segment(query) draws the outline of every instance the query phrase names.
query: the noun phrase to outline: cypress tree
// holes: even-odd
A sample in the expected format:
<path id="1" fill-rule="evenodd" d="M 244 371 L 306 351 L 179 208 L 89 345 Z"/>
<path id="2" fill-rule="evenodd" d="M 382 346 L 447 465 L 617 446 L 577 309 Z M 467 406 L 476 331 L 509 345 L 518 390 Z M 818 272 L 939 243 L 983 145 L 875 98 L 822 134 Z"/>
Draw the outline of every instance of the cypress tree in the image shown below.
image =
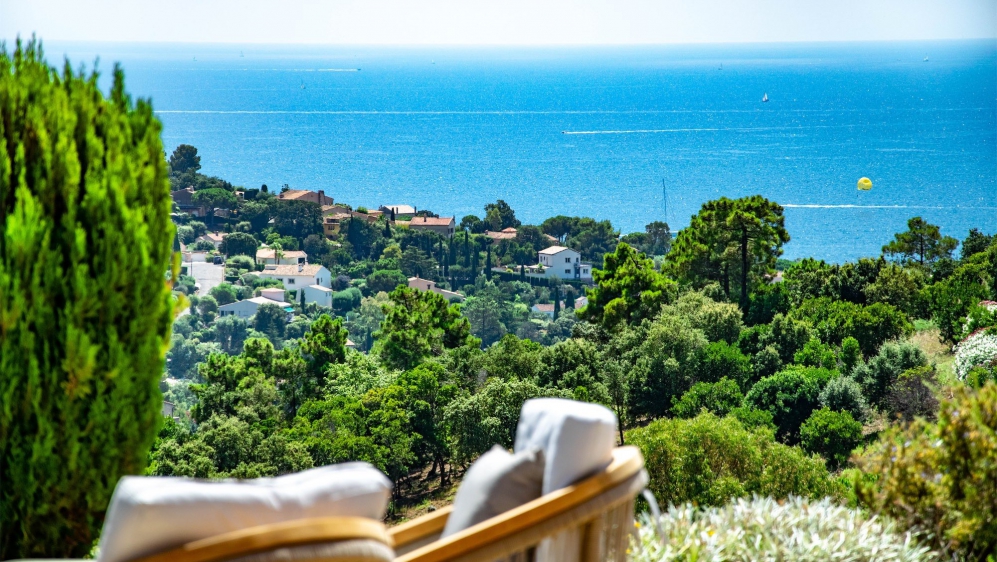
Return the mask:
<path id="1" fill-rule="evenodd" d="M 491 272 L 492 264 L 492 258 L 491 245 L 489 244 L 486 249 L 487 250 L 485 266 L 485 275 L 487 279 L 491 279 L 492 270 Z"/>
<path id="2" fill-rule="evenodd" d="M 554 306 L 553 317 L 556 321 L 560 313 L 561 309 L 561 302 L 559 286 L 554 285 L 553 290 Z"/>
<path id="3" fill-rule="evenodd" d="M 27 557 L 82 557 L 91 551 L 114 486 L 122 475 L 142 473 L 161 420 L 162 396 L 158 387 L 173 320 L 173 298 L 165 279 L 179 275 L 172 251 L 175 229 L 170 219 L 171 202 L 168 169 L 160 136 L 162 128 L 147 100 L 132 101 L 124 91 L 123 74 L 116 66 L 109 99 L 98 90 L 97 75 L 73 74 L 68 61 L 61 75 L 45 63 L 40 45 L 33 40 L 24 46 L 19 40 L 13 54 L 0 50 L 0 375 L 0 559 Z"/>
<path id="4" fill-rule="evenodd" d="M 520 278 L 521 282 L 526 280 L 525 269 L 525 265 L 521 265 L 520 268 Z"/>
<path id="5" fill-rule="evenodd" d="M 386 220 L 383 235 L 383 237 L 390 240 L 392 237 L 392 235 L 390 227 L 390 222 Z"/>
<path id="6" fill-rule="evenodd" d="M 470 249 L 468 232 L 465 229 L 464 234 L 464 264 L 465 268 L 470 268 L 471 266 Z"/>
<path id="7" fill-rule="evenodd" d="M 479 272 L 480 267 L 479 265 L 480 255 L 480 251 L 475 242 L 474 248 L 472 254 L 472 280 L 476 278 Z"/>

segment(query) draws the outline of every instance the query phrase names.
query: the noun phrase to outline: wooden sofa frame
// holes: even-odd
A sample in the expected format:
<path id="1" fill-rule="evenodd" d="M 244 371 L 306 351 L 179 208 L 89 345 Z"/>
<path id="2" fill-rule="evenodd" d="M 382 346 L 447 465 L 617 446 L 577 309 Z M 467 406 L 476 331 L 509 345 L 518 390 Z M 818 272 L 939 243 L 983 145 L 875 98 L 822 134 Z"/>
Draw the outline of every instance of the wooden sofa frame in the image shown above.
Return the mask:
<path id="1" fill-rule="evenodd" d="M 612 461 L 606 469 L 574 485 L 556 491 L 446 538 L 439 538 L 452 508 L 447 507 L 389 529 L 397 556 L 396 562 L 424 562 L 530 560 L 540 551 L 545 562 L 558 560 L 592 562 L 607 560 L 624 561 L 633 529 L 634 499 L 647 484 L 641 453 L 636 447 L 626 446 L 614 449 Z"/>

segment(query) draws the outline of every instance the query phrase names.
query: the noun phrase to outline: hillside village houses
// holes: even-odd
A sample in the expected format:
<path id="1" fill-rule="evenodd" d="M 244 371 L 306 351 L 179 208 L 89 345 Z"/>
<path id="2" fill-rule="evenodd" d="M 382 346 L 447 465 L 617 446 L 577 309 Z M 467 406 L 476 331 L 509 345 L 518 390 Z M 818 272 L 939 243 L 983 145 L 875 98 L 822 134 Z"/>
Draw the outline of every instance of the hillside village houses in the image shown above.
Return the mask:
<path id="1" fill-rule="evenodd" d="M 307 264 L 307 253 L 303 251 L 299 251 L 281 250 L 278 258 L 278 251 L 274 248 L 268 248 L 264 247 L 258 249 L 256 253 L 256 262 L 266 265 L 290 265 Z"/>
<path id="2" fill-rule="evenodd" d="M 544 279 L 557 278 L 564 280 L 575 280 L 587 283 L 592 283 L 592 263 L 582 262 L 580 258 L 580 253 L 575 250 L 561 246 L 552 246 L 538 251 L 538 258 L 539 264 L 525 266 L 525 276 Z"/>
<path id="3" fill-rule="evenodd" d="M 412 277 L 408 279 L 408 287 L 421 291 L 431 291 L 439 294 L 451 302 L 462 302 L 465 298 L 463 294 L 443 289 L 438 287 L 435 282 L 417 277 Z"/>
<path id="4" fill-rule="evenodd" d="M 277 195 L 277 199 L 286 200 L 306 201 L 317 204 L 321 206 L 332 206 L 334 202 L 333 198 L 325 195 L 323 190 L 314 191 L 308 190 L 303 190 L 289 189 Z"/>
<path id="5" fill-rule="evenodd" d="M 247 319 L 255 315 L 261 305 L 268 304 L 275 304 L 279 306 L 288 314 L 287 321 L 290 321 L 293 311 L 292 305 L 284 300 L 285 290 L 274 288 L 261 289 L 261 296 L 243 300 L 219 306 L 219 316 L 236 316 L 242 318 Z"/>
<path id="6" fill-rule="evenodd" d="M 212 232 L 208 232 L 203 235 L 196 238 L 194 242 L 201 241 L 206 241 L 212 244 L 216 250 L 218 249 L 222 241 L 227 234 L 225 233 Z"/>
<path id="7" fill-rule="evenodd" d="M 274 279 L 282 282 L 285 288 L 289 290 L 295 290 L 313 285 L 318 285 L 324 287 L 330 287 L 331 281 L 331 272 L 323 266 L 315 264 L 302 264 L 293 265 L 266 265 L 262 271 L 252 273 L 264 278 Z"/>
<path id="8" fill-rule="evenodd" d="M 195 191 L 193 187 L 186 188 L 171 192 L 171 197 L 178 210 L 182 213 L 187 213 L 197 217 L 203 217 L 208 214 L 208 210 L 206 206 L 193 202 L 193 195 Z"/>
<path id="9" fill-rule="evenodd" d="M 492 231 L 486 230 L 484 234 L 488 237 L 495 241 L 504 240 L 508 240 L 515 239 L 518 233 L 517 229 L 512 227 L 508 227 L 500 231 Z"/>
<path id="10" fill-rule="evenodd" d="M 554 317 L 555 304 L 535 304 L 531 308 L 532 312 L 548 315 L 552 320 Z M 587 305 L 587 297 L 582 296 L 575 299 L 574 302 L 574 310 L 578 310 Z M 562 313 L 566 310 L 565 301 L 561 301 L 561 307 Z"/>
<path id="11" fill-rule="evenodd" d="M 391 214 L 393 211 L 395 219 L 404 218 L 411 218 L 415 216 L 416 210 L 413 206 L 407 205 L 382 205 L 377 209 L 385 214 Z"/>
<path id="12" fill-rule="evenodd" d="M 421 230 L 434 232 L 449 239 L 453 238 L 456 224 L 455 217 L 413 217 L 408 223 L 410 230 Z"/>
<path id="13" fill-rule="evenodd" d="M 307 286 L 303 290 L 303 302 L 308 303 L 313 303 L 319 306 L 330 308 L 332 307 L 333 295 L 334 291 L 330 288 L 315 284 Z"/>

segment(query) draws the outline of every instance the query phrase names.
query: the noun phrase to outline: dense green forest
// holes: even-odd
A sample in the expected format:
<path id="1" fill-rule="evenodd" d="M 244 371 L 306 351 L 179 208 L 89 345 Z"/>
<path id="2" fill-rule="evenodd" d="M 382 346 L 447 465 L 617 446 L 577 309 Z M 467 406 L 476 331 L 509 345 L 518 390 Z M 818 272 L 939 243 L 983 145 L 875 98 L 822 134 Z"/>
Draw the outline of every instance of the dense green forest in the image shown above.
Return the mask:
<path id="1" fill-rule="evenodd" d="M 997 352 L 961 362 L 931 351 L 994 332 L 997 291 L 997 241 L 974 228 L 961 242 L 918 217 L 884 246 L 882 256 L 835 265 L 811 258 L 789 263 L 779 257 L 791 234 L 784 227 L 782 206 L 758 196 L 710 201 L 673 240 L 666 224 L 653 223 L 643 232 L 620 237 L 608 221 L 556 216 L 536 226 L 523 225 L 503 200 L 485 207 L 484 217 L 464 217 L 453 239 L 393 226 L 387 218 L 347 220 L 338 239 L 325 240 L 318 226 L 285 225 L 286 203 L 261 190 L 238 205 L 222 229 L 245 233 L 254 242 L 302 249 L 333 272 L 337 291 L 333 310 L 307 307 L 288 325 L 266 319 L 213 318 L 216 304 L 251 295 L 254 285 L 250 260 L 228 253 L 228 267 L 240 280 L 212 291 L 213 297 L 189 297 L 194 307 L 175 322 L 167 396 L 183 407 L 179 422 L 166 424 L 152 453 L 148 473 L 205 477 L 273 475 L 328 463 L 363 459 L 381 468 L 396 483 L 393 518 L 412 513 L 404 508 L 448 498 L 454 479 L 495 442 L 511 448 L 521 403 L 532 396 L 561 396 L 605 404 L 619 415 L 621 442 L 639 444 L 646 454 L 654 491 L 664 504 L 722 505 L 731 498 L 755 494 L 782 498 L 794 495 L 874 502 L 858 466 L 872 467 L 878 438 L 915 420 L 934 420 L 947 388 L 978 387 L 995 378 Z M 530 283 L 515 266 L 536 262 L 536 251 L 555 243 L 567 245 L 600 264 L 593 286 Z M 403 286 L 408 275 L 422 276 L 468 295 L 464 304 L 449 304 L 440 295 Z M 529 311 L 532 304 L 558 301 L 556 319 Z M 517 228 L 515 239 L 491 240 L 484 231 Z M 745 455 L 745 464 L 733 467 L 721 459 L 728 454 Z M 573 311 L 575 297 L 585 294 L 588 303 Z M 508 274 L 492 273 L 492 265 L 510 265 Z M 360 344 L 358 352 L 344 347 L 347 336 Z M 684 454 L 692 450 L 713 450 L 706 457 Z"/>

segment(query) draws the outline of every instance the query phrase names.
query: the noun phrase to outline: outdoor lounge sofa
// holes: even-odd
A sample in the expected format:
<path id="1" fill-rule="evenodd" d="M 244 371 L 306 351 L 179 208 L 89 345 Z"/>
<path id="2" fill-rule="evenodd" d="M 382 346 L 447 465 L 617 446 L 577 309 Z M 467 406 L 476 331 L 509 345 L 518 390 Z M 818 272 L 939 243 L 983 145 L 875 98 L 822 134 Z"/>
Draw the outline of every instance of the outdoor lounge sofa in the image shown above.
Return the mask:
<path id="1" fill-rule="evenodd" d="M 128 477 L 118 483 L 105 523 L 98 562 L 293 562 L 304 561 L 367 562 L 514 561 L 565 562 L 624 561 L 633 528 L 634 498 L 648 484 L 641 453 L 635 446 L 614 447 L 616 419 L 609 410 L 594 405 L 555 399 L 538 399 L 525 403 L 518 428 L 514 455 L 497 447 L 470 466 L 453 505 L 389 529 L 381 523 L 392 486 L 385 476 L 365 462 L 328 466 L 276 478 L 247 481 L 206 482 L 182 478 Z M 507 494 L 495 493 L 496 474 L 505 470 Z M 501 464 L 504 457 L 534 462 L 532 470 L 521 470 L 523 465 Z"/>

